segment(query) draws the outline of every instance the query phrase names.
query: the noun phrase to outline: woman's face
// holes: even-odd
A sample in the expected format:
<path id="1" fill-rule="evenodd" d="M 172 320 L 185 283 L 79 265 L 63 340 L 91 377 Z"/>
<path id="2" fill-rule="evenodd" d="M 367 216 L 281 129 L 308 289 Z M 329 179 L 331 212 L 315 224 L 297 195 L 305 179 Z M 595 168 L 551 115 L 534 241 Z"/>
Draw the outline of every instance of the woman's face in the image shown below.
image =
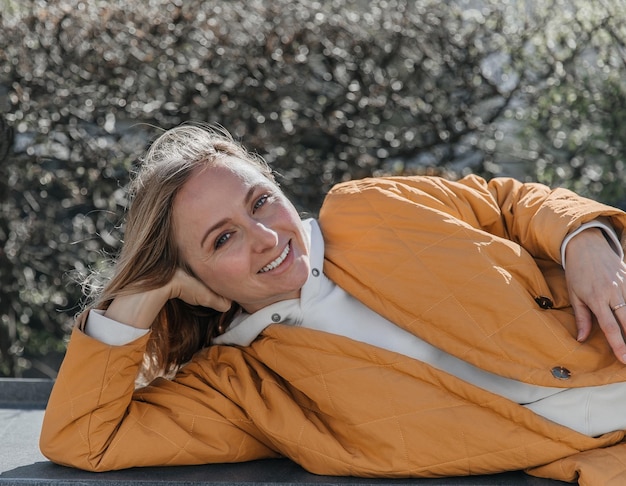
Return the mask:
<path id="1" fill-rule="evenodd" d="M 308 245 L 302 223 L 296 210 L 280 189 L 250 164 L 235 157 L 226 157 L 216 162 L 214 166 L 198 169 L 179 191 L 173 203 L 173 221 L 176 240 L 183 258 L 198 279 L 219 295 L 238 303 L 248 312 L 253 312 L 278 301 L 298 297 L 309 273 Z"/>

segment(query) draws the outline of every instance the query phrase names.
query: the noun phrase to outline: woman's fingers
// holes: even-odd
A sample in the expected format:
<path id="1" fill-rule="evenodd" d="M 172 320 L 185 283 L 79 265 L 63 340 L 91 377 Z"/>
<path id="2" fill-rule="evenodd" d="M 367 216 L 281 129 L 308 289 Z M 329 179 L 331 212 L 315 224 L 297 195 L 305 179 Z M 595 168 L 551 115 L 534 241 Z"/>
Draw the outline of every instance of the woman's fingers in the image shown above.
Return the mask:
<path id="1" fill-rule="evenodd" d="M 577 340 L 580 342 L 584 342 L 590 335 L 593 323 L 592 314 L 588 307 L 583 303 L 579 301 L 571 303 L 574 310 L 575 317 L 577 328 Z"/>
<path id="2" fill-rule="evenodd" d="M 626 363 L 626 343 L 624 339 L 624 324 L 626 324 L 626 320 L 622 319 L 621 321 L 616 318 L 610 306 L 606 306 L 604 309 L 596 311 L 595 313 L 598 323 L 614 353 L 617 358 L 624 363 Z"/>
<path id="3" fill-rule="evenodd" d="M 231 301 L 215 293 L 203 283 L 183 270 L 178 268 L 171 282 L 171 287 L 170 298 L 178 298 L 184 301 L 188 304 L 212 308 L 221 312 L 226 312 L 231 306 Z"/>

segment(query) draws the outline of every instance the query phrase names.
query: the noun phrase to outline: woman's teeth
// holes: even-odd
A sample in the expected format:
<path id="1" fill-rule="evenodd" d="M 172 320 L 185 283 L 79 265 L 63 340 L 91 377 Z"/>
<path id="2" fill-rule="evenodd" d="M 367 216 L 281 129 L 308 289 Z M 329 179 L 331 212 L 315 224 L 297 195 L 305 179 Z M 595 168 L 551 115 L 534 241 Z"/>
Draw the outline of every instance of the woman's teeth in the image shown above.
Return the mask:
<path id="1" fill-rule="evenodd" d="M 259 273 L 263 273 L 271 270 L 279 266 L 285 259 L 289 253 L 290 251 L 290 245 L 288 244 L 278 258 L 271 262 L 260 270 Z"/>

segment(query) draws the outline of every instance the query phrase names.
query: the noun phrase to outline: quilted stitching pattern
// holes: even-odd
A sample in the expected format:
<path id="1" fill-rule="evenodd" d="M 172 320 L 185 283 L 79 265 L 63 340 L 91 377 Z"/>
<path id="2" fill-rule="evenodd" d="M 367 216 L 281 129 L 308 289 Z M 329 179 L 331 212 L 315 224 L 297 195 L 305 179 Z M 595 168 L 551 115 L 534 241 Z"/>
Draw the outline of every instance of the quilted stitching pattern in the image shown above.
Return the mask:
<path id="1" fill-rule="evenodd" d="M 598 439 L 587 438 L 565 428 L 547 422 L 522 407 L 466 384 L 453 377 L 403 356 L 342 338 L 308 330 L 275 325 L 267 329 L 262 340 L 253 343 L 253 353 L 261 359 L 266 355 L 274 356 L 276 370 L 289 384 L 299 408 L 308 414 L 303 425 L 292 416 L 294 429 L 306 428 L 306 435 L 293 436 L 288 428 L 270 431 L 279 441 L 281 451 L 314 472 L 326 474 L 345 474 L 394 477 L 481 474 L 539 464 L 578 452 L 579 447 L 599 446 Z M 265 418 L 255 416 L 255 422 L 260 425 Z M 298 396 L 307 398 L 299 402 Z"/>
<path id="2" fill-rule="evenodd" d="M 242 461 L 264 457 L 276 457 L 276 452 L 263 442 L 263 438 L 243 409 L 218 388 L 228 391 L 232 388 L 231 379 L 240 380 L 254 392 L 256 374 L 245 363 L 239 350 L 229 348 L 222 350 L 225 365 L 212 368 L 212 375 L 205 376 L 192 364 L 173 381 L 161 379 L 133 393 L 135 377 L 145 349 L 146 337 L 126 346 L 110 347 L 96 341 L 75 330 L 46 411 L 41 438 L 42 453 L 56 462 L 90 470 L 106 470 L 137 466 Z"/>
<path id="3" fill-rule="evenodd" d="M 585 451 L 560 460 L 546 466 L 530 469 L 529 473 L 536 476 L 557 479 L 564 481 L 577 482 L 581 486 L 621 486 L 626 484 L 626 443 L 621 443 L 605 449 Z"/>

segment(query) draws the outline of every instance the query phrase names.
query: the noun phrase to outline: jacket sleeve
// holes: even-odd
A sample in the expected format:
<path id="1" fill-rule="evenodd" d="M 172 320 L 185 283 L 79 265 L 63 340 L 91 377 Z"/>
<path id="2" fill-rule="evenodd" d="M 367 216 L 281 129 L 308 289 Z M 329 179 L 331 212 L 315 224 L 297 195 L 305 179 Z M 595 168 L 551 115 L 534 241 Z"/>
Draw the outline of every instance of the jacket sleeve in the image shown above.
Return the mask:
<path id="1" fill-rule="evenodd" d="M 224 385 L 213 386 L 211 371 L 202 374 L 197 366 L 190 366 L 192 371 L 182 371 L 172 380 L 158 379 L 146 387 L 135 390 L 135 382 L 148 337 L 142 337 L 124 346 L 109 346 L 86 335 L 77 327 L 73 332 L 45 413 L 40 440 L 40 447 L 44 455 L 54 462 L 91 471 L 104 471 L 138 466 L 177 465 L 243 461 L 265 457 L 275 457 L 276 453 L 263 443 L 263 438 L 241 407 L 236 404 L 236 393 L 228 390 L 221 392 L 218 388 Z"/>
<path id="2" fill-rule="evenodd" d="M 535 258 L 546 259 L 561 263 L 560 247 L 565 237 L 583 224 L 602 216 L 607 217 L 621 239 L 626 223 L 626 217 L 623 211 L 580 196 L 571 191 L 561 188 L 552 189 L 539 183 L 524 183 L 511 178 L 494 178 L 489 181 L 471 174 L 458 181 L 450 181 L 442 178 L 417 176 L 407 177 L 396 177 L 348 182 L 337 186 L 330 192 L 326 202 L 336 196 L 372 190 L 380 190 L 412 201 L 429 209 L 445 213 L 473 227 L 512 241 L 519 244 Z"/>
<path id="3" fill-rule="evenodd" d="M 585 223 L 606 216 L 621 240 L 626 223 L 626 216 L 621 210 L 581 196 L 564 188 L 552 188 L 536 183 L 525 183 L 509 178 L 494 178 L 487 183 L 478 177 L 468 177 L 460 182 L 470 188 L 486 188 L 498 207 L 506 237 L 519 244 L 535 257 L 547 259 L 561 263 L 560 247 L 565 237 Z"/>

